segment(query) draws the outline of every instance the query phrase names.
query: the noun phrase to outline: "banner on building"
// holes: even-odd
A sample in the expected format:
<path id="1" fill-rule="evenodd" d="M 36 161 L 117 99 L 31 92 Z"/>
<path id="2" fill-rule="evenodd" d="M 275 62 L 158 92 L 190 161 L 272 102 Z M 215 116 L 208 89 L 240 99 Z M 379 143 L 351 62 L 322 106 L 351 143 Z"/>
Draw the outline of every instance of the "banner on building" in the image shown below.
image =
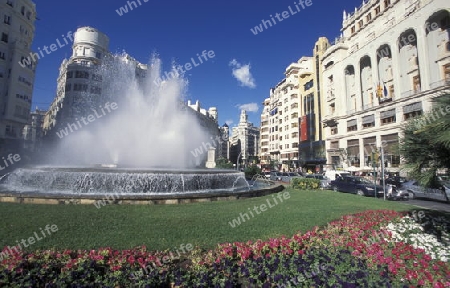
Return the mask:
<path id="1" fill-rule="evenodd" d="M 308 136 L 308 116 L 302 116 L 301 119 L 300 132 L 301 138 L 300 136 L 300 141 L 307 141 L 309 137 Z"/>

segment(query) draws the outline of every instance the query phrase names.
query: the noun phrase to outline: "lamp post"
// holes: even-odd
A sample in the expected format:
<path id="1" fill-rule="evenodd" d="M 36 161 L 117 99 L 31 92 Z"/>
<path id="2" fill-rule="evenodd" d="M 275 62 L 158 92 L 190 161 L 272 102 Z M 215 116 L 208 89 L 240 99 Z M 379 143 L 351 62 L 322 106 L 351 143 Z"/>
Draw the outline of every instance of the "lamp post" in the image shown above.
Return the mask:
<path id="1" fill-rule="evenodd" d="M 372 163 L 374 174 L 374 188 L 375 198 L 377 198 L 376 181 L 376 166 L 375 157 L 375 153 L 372 149 Z"/>
<path id="2" fill-rule="evenodd" d="M 386 200 L 385 185 L 386 187 L 385 182 L 385 177 L 384 160 L 384 150 L 382 145 L 380 149 L 381 151 L 381 166 L 382 180 L 384 200 Z"/>

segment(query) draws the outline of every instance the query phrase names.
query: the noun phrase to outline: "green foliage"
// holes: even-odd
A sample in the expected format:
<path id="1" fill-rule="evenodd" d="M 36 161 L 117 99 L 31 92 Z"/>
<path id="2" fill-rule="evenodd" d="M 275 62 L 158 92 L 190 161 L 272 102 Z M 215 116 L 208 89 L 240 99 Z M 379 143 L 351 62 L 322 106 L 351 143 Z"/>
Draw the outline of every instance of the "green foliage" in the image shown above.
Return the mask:
<path id="1" fill-rule="evenodd" d="M 312 190 L 319 189 L 320 187 L 320 181 L 319 179 L 309 178 L 294 178 L 291 180 L 291 184 L 294 189 L 307 190 Z"/>
<path id="2" fill-rule="evenodd" d="M 436 173 L 439 168 L 450 168 L 450 118 L 447 112 L 450 108 L 450 95 L 445 95 L 434 100 L 437 104 L 436 109 L 420 117 L 407 122 L 403 129 L 404 137 L 400 142 L 399 148 L 399 152 L 405 161 L 407 169 L 409 167 L 409 176 L 419 181 L 422 186 L 429 187 L 436 187 L 438 183 Z"/>
<path id="3" fill-rule="evenodd" d="M 216 168 L 225 169 L 231 169 L 233 168 L 233 164 L 228 160 L 222 157 L 221 157 L 216 160 Z"/>
<path id="4" fill-rule="evenodd" d="M 262 171 L 261 170 L 258 166 L 254 165 L 248 167 L 244 170 L 245 176 L 247 179 L 251 179 L 254 175 L 259 174 L 261 174 Z"/>

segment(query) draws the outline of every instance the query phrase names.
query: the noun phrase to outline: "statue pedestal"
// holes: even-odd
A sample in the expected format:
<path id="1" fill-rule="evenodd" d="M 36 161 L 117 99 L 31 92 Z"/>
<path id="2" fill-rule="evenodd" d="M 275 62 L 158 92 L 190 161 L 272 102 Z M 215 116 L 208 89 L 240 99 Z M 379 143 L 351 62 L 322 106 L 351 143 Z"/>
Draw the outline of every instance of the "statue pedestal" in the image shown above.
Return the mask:
<path id="1" fill-rule="evenodd" d="M 214 168 L 216 167 L 215 156 L 215 148 L 209 148 L 208 151 L 208 155 L 206 165 L 205 163 L 206 168 Z"/>

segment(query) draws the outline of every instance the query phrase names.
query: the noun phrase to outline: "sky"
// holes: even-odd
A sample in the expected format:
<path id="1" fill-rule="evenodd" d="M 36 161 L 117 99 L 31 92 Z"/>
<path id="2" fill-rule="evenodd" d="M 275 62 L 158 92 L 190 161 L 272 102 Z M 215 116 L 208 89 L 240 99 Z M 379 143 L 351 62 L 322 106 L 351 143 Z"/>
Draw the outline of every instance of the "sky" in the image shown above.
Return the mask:
<path id="1" fill-rule="evenodd" d="M 241 108 L 247 110 L 248 118 L 255 126 L 259 126 L 262 103 L 269 95 L 270 89 L 283 79 L 285 68 L 303 56 L 312 56 L 313 45 L 319 37 L 326 37 L 332 42 L 340 33 L 343 11 L 354 11 L 354 7 L 361 5 L 362 1 L 348 0 L 344 1 L 312 0 L 301 2 L 297 0 L 258 1 L 162 0 L 122 0 L 96 1 L 80 0 L 74 1 L 34 0 L 38 16 L 32 50 L 37 51 L 58 42 L 64 43 L 64 36 L 80 27 L 87 26 L 97 28 L 110 38 L 109 51 L 116 53 L 126 52 L 142 63 L 148 63 L 155 52 L 162 61 L 164 70 L 168 71 L 174 61 L 181 66 L 191 62 L 193 57 L 197 64 L 184 74 L 189 83 L 184 100 L 199 101 L 202 108 L 217 107 L 220 125 L 227 123 L 231 127 L 238 123 Z M 70 57 L 72 50 L 69 44 L 41 57 L 37 66 L 32 108 L 47 109 L 56 94 L 56 82 L 62 60 Z M 203 63 L 199 63 L 197 54 L 201 55 L 203 51 L 214 51 L 203 58 Z M 255 26 L 259 26 L 259 31 L 255 31 Z M 272 27 L 267 24 L 271 20 Z M 264 19 L 266 25 L 261 24 Z"/>

